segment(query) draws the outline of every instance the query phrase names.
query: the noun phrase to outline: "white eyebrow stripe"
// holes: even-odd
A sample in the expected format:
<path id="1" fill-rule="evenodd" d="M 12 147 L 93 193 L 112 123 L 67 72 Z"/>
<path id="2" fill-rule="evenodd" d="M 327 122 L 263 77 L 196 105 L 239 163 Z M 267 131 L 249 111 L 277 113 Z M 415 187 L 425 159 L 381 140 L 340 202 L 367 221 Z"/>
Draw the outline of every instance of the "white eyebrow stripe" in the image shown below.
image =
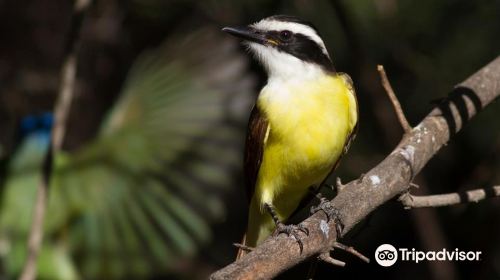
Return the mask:
<path id="1" fill-rule="evenodd" d="M 285 22 L 281 21 L 264 19 L 251 25 L 253 27 L 257 29 L 268 31 L 277 31 L 288 30 L 294 33 L 300 33 L 308 37 L 319 45 L 325 55 L 329 56 L 328 52 L 323 41 L 319 36 L 314 29 L 306 25 L 294 22 Z"/>

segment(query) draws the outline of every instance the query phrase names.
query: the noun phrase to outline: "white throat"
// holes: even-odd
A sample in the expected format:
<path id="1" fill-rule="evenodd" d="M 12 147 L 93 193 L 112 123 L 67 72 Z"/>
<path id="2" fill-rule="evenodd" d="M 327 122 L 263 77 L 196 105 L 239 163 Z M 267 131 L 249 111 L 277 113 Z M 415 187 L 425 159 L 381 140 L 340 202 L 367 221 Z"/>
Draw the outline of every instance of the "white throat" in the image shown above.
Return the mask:
<path id="1" fill-rule="evenodd" d="M 317 78 L 326 74 L 322 67 L 316 64 L 303 61 L 292 55 L 278 50 L 272 47 L 254 43 L 248 43 L 249 48 L 266 70 L 268 77 L 269 83 L 274 82 L 282 82 L 294 80 L 295 81 L 308 80 Z"/>

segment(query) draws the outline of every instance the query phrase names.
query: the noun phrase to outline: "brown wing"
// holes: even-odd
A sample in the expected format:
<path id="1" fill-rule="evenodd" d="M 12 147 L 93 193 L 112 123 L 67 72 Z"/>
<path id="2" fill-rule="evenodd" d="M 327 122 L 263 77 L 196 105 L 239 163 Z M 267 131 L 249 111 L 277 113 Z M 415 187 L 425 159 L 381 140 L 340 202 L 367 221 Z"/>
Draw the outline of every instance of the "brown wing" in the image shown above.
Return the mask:
<path id="1" fill-rule="evenodd" d="M 335 171 L 344 155 L 346 154 L 350 147 L 350 146 L 355 138 L 358 130 L 359 122 L 359 108 L 352 80 L 349 75 L 348 75 L 344 73 L 338 73 L 338 75 L 342 77 L 348 87 L 350 92 L 354 95 L 354 99 L 356 103 L 357 114 L 358 118 L 354 127 L 350 134 L 348 136 L 346 140 L 342 154 L 339 157 L 333 166 L 329 174 L 325 178 L 321 184 L 320 186 L 324 184 L 330 175 Z"/>
<path id="2" fill-rule="evenodd" d="M 248 202 L 251 201 L 255 188 L 255 186 L 259 170 L 262 160 L 264 147 L 264 143 L 269 124 L 256 105 L 255 105 L 251 113 L 247 130 L 247 136 L 245 145 L 244 162 L 244 171 Z"/>

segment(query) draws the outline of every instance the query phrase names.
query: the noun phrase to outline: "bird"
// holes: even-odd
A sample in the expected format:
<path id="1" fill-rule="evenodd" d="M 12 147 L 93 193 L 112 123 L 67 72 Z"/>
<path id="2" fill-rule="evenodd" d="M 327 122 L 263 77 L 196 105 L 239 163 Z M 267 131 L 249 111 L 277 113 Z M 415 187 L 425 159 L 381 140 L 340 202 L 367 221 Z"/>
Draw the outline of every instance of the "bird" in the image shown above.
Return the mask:
<path id="1" fill-rule="evenodd" d="M 267 75 L 267 83 L 261 90 L 251 111 L 247 129 L 244 157 L 244 168 L 245 182 L 249 204 L 248 226 L 241 245 L 248 248 L 256 247 L 272 234 L 286 233 L 295 237 L 302 249 L 299 231 L 308 234 L 308 230 L 299 226 L 286 224 L 286 221 L 307 195 L 311 186 L 320 187 L 325 184 L 326 179 L 336 168 L 355 137 L 358 126 L 358 105 L 352 81 L 347 74 L 336 71 L 326 47 L 316 27 L 311 23 L 294 16 L 284 15 L 274 15 L 249 25 L 243 26 L 226 27 L 221 30 L 240 39 L 263 67 Z M 246 254 L 240 249 L 238 257 Z"/>

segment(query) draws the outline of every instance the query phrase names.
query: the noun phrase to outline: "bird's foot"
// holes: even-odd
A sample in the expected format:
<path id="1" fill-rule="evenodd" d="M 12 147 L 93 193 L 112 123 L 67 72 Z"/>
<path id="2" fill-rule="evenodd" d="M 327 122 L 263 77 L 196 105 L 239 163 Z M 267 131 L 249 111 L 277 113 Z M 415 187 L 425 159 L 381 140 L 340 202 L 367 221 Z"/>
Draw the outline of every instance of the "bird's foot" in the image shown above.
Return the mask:
<path id="1" fill-rule="evenodd" d="M 319 205 L 317 206 L 313 206 L 311 209 L 311 214 L 313 214 L 319 211 L 323 211 L 327 217 L 327 222 L 331 221 L 332 219 L 335 223 L 336 230 L 338 238 L 341 236 L 344 226 L 344 225 L 340 217 L 340 213 L 339 212 L 326 198 L 322 197 L 321 196 Z"/>
<path id="2" fill-rule="evenodd" d="M 302 239 L 299 234 L 299 232 L 303 232 L 307 237 L 309 234 L 309 230 L 302 225 L 286 225 L 282 222 L 280 220 L 274 208 L 271 204 L 263 204 L 271 216 L 276 226 L 276 229 L 273 235 L 276 236 L 282 233 L 293 236 L 299 245 L 300 249 L 300 253 L 302 253 L 303 249 L 303 244 Z"/>
<path id="3" fill-rule="evenodd" d="M 283 233 L 287 234 L 287 236 L 293 236 L 299 245 L 300 251 L 301 254 L 303 250 L 303 243 L 299 233 L 300 232 L 304 233 L 307 237 L 309 234 L 309 230 L 301 224 L 297 225 L 289 224 L 291 225 L 286 225 L 281 222 L 280 222 L 276 224 L 276 229 L 273 235 L 276 236 Z"/>

